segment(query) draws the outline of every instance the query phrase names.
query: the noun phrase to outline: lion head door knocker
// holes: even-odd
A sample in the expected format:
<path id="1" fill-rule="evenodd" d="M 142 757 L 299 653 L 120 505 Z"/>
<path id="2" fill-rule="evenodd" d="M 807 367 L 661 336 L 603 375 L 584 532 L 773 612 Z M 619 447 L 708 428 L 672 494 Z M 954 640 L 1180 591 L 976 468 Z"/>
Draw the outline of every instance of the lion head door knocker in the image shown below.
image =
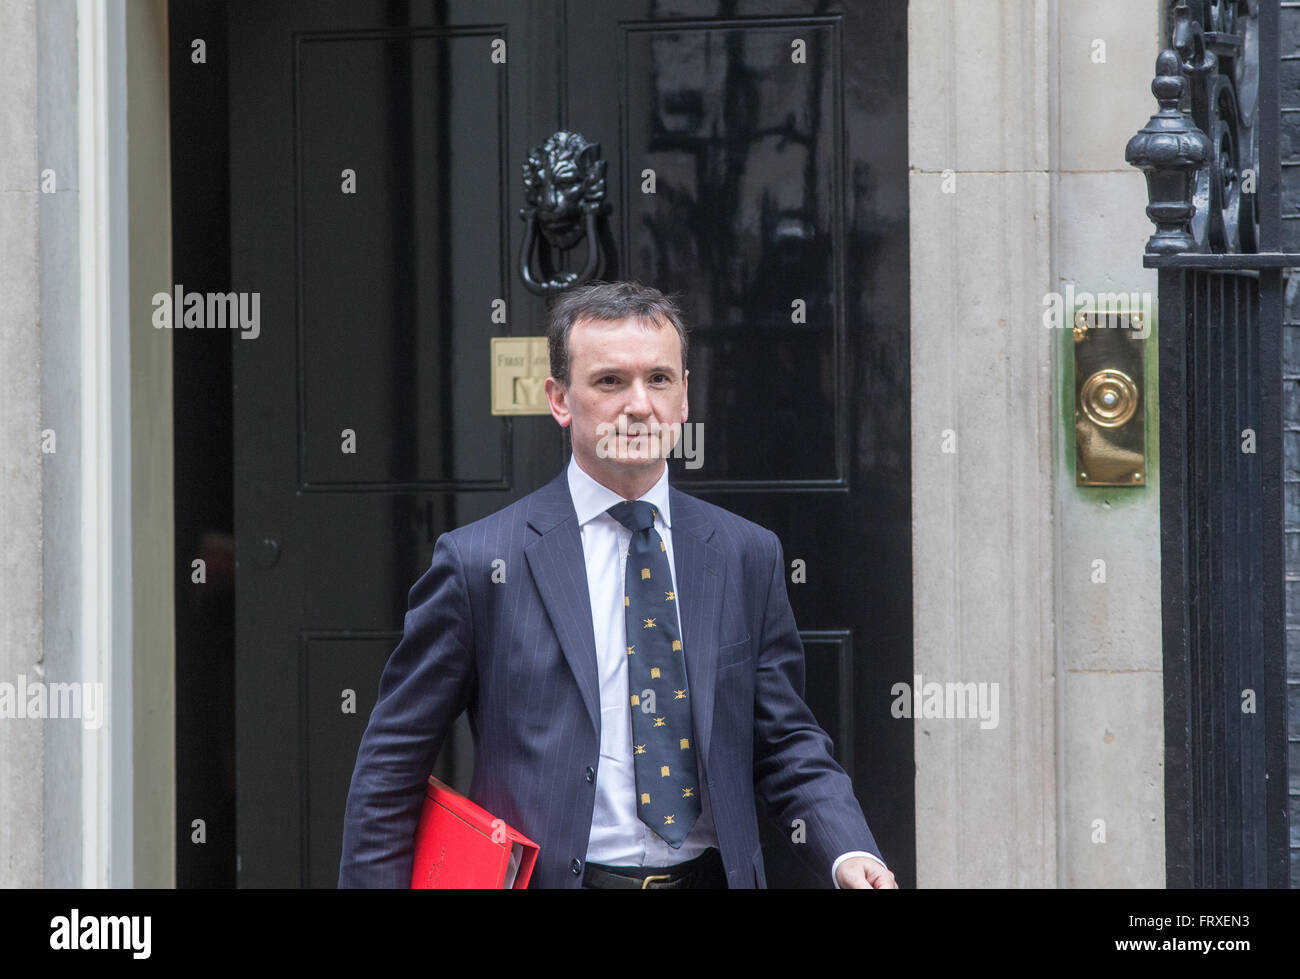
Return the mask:
<path id="1" fill-rule="evenodd" d="M 600 144 L 590 142 L 580 134 L 560 131 L 532 150 L 522 168 L 526 205 L 520 209 L 520 217 L 528 224 L 520 256 L 520 273 L 526 287 L 536 295 L 549 297 L 591 279 L 598 266 L 600 244 L 597 229 L 597 218 L 605 207 L 605 162 L 600 155 Z M 559 271 L 549 278 L 534 275 L 532 267 L 533 252 L 536 247 L 539 227 L 544 240 L 552 251 L 568 250 L 587 238 L 587 258 L 581 273 Z"/>

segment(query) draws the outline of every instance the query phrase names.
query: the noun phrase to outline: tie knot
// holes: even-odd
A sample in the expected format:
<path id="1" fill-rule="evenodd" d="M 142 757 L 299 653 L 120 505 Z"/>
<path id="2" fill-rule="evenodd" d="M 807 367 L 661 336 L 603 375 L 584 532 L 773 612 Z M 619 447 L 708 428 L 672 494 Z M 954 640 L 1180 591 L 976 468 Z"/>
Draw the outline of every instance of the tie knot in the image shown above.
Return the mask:
<path id="1" fill-rule="evenodd" d="M 652 504 L 644 501 L 621 501 L 611 507 L 606 511 L 627 528 L 634 533 L 653 527 L 656 511 Z"/>

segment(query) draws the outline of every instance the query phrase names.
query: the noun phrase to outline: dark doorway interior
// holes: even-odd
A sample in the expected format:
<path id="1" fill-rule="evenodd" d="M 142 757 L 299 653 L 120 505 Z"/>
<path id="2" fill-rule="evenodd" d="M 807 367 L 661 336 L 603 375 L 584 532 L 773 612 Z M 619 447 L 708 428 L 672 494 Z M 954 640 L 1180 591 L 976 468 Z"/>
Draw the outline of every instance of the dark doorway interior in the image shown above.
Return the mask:
<path id="1" fill-rule="evenodd" d="M 176 590 L 176 789 L 177 803 L 176 882 L 178 887 L 235 887 L 234 636 L 234 573 L 231 348 L 232 330 L 179 330 L 173 333 Z M 189 292 L 227 292 L 230 287 L 228 131 L 227 109 L 226 4 L 220 0 L 186 0 L 169 5 L 173 281 Z M 203 582 L 195 582 L 194 561 L 203 560 Z M 196 41 L 202 41 L 204 61 L 196 61 Z"/>

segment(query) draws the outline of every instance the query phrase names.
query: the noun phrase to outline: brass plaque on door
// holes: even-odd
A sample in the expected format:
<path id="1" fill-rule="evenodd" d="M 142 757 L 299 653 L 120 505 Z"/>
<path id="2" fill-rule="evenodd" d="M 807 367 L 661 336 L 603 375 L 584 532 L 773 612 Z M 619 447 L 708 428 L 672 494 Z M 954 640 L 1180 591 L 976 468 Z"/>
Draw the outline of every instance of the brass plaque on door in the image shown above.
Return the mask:
<path id="1" fill-rule="evenodd" d="M 1076 455 L 1076 484 L 1091 486 L 1145 486 L 1145 390 L 1144 357 L 1146 331 L 1142 311 L 1108 313 L 1077 312 L 1074 323 Z"/>
<path id="2" fill-rule="evenodd" d="M 548 347 L 546 337 L 499 337 L 491 339 L 491 414 L 496 415 L 550 415 L 545 389 L 545 381 L 550 375 Z"/>

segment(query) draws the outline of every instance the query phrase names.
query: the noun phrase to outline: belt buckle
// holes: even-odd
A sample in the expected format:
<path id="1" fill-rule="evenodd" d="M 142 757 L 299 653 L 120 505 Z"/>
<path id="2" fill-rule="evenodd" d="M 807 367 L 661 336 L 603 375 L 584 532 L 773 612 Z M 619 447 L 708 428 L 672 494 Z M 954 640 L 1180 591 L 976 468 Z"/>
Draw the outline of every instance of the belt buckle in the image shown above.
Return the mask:
<path id="1" fill-rule="evenodd" d="M 652 881 L 669 880 L 672 876 L 672 874 L 659 874 L 657 875 L 647 875 L 643 880 L 641 889 L 648 889 Z"/>

